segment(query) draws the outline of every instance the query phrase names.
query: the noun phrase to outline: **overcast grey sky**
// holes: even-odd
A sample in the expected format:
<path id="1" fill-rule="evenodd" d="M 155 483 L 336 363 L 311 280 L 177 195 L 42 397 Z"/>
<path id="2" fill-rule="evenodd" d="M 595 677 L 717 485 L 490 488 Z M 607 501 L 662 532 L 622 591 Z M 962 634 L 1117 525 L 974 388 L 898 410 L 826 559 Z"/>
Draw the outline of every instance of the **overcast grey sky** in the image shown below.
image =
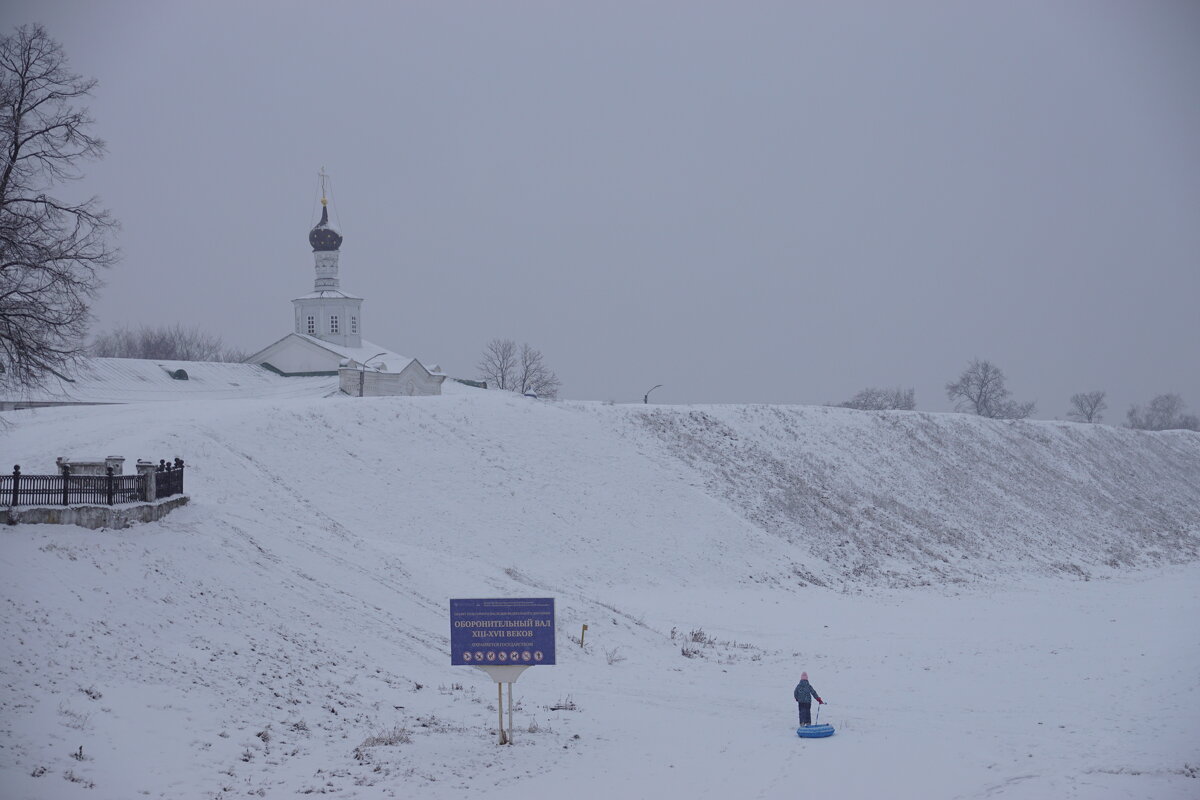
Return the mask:
<path id="1" fill-rule="evenodd" d="M 292 330 L 291 299 L 312 289 L 313 269 L 306 234 L 319 213 L 316 174 L 323 165 L 333 177 L 334 220 L 343 233 L 342 287 L 364 297 L 364 334 L 371 341 L 471 378 L 485 341 L 503 336 L 538 346 L 564 382 L 563 397 L 630 402 L 657 383 L 656 402 L 837 403 L 867 385 L 915 387 L 919 409 L 948 410 L 944 387 L 975 356 L 1003 367 L 1016 400 L 1038 400 L 1038 418 L 1065 417 L 1071 393 L 1099 388 L 1110 393 L 1106 422 L 1122 422 L 1128 405 L 1173 390 L 1200 411 L 1200 6 L 1194 2 L 630 2 L 576 3 L 8 2 L 3 27 L 38 20 L 63 44 L 76 70 L 101 81 L 91 106 L 110 151 L 78 189 L 97 192 L 122 223 L 122 258 L 96 305 L 97 327 L 182 322 L 220 334 L 227 343 L 253 352 Z"/>

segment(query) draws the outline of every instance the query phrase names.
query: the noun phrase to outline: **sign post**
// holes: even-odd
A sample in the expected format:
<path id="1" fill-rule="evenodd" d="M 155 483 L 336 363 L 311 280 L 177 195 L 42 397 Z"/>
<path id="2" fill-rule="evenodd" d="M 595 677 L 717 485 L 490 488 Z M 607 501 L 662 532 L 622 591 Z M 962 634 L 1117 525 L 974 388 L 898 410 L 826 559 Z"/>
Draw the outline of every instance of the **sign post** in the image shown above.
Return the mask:
<path id="1" fill-rule="evenodd" d="M 452 665 L 475 666 L 488 673 L 498 687 L 499 744 L 512 744 L 512 685 L 526 669 L 532 666 L 555 664 L 555 619 L 554 598 L 484 598 L 482 599 L 450 599 Z M 508 729 L 504 725 L 504 697 L 503 686 L 508 683 Z"/>

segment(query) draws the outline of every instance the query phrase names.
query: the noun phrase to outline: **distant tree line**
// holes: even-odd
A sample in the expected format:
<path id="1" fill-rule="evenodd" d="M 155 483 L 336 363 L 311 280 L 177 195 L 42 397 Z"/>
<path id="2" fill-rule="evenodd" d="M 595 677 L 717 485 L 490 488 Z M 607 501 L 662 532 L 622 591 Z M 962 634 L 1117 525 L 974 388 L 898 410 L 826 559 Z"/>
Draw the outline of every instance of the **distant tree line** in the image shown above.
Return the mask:
<path id="1" fill-rule="evenodd" d="M 915 388 L 903 389 L 898 387 L 890 389 L 868 387 L 858 392 L 848 400 L 837 405 L 841 407 L 863 410 L 877 411 L 882 410 L 912 410 L 916 409 L 915 394 Z"/>
<path id="2" fill-rule="evenodd" d="M 1145 409 L 1136 405 L 1130 408 L 1126 415 L 1129 427 L 1137 429 L 1156 431 L 1181 429 L 1186 430 L 1200 431 L 1200 416 L 1185 413 L 1185 403 L 1178 394 L 1164 394 L 1153 398 Z"/>
<path id="3" fill-rule="evenodd" d="M 956 380 L 946 384 L 947 397 L 954 402 L 956 410 L 994 419 L 1024 419 L 1034 414 L 1036 402 L 1017 402 L 1011 399 L 1004 372 L 992 362 L 976 358 L 972 360 Z M 1135 405 L 1127 412 L 1127 424 L 1130 428 L 1155 431 L 1181 429 L 1200 431 L 1200 416 L 1187 413 L 1183 399 L 1178 394 L 1163 394 L 1154 398 L 1145 408 Z M 848 400 L 835 405 L 847 408 L 872 411 L 891 410 L 912 410 L 916 408 L 914 389 L 868 387 L 861 390 Z M 1071 395 L 1067 419 L 1085 423 L 1100 423 L 1107 408 L 1106 392 L 1100 389 Z"/>
<path id="4" fill-rule="evenodd" d="M 207 333 L 196 328 L 186 328 L 178 323 L 170 326 L 153 327 L 144 325 L 137 328 L 119 327 L 95 336 L 90 351 L 92 355 L 102 357 L 171 360 L 194 361 L 240 362 L 248 355 L 237 348 L 226 347 L 220 337 Z"/>

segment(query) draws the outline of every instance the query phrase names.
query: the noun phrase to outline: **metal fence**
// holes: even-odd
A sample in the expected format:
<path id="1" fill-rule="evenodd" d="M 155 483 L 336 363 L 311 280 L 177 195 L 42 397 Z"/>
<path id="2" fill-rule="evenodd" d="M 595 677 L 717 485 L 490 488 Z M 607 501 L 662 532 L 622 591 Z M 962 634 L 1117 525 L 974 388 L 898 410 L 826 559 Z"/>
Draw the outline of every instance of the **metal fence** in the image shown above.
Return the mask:
<path id="1" fill-rule="evenodd" d="M 172 464 L 161 459 L 155 471 L 156 499 L 183 493 L 184 461 L 179 458 L 175 458 Z"/>
<path id="2" fill-rule="evenodd" d="M 150 476 L 145 474 L 115 475 L 110 466 L 105 475 L 71 475 L 67 466 L 60 475 L 22 475 L 19 465 L 14 466 L 12 474 L 0 476 L 0 506 L 65 506 L 77 504 L 110 505 L 157 499 L 183 493 L 183 479 L 184 465 L 182 459 L 176 459 L 170 465 L 163 459 L 154 470 L 155 496 L 148 499 Z"/>

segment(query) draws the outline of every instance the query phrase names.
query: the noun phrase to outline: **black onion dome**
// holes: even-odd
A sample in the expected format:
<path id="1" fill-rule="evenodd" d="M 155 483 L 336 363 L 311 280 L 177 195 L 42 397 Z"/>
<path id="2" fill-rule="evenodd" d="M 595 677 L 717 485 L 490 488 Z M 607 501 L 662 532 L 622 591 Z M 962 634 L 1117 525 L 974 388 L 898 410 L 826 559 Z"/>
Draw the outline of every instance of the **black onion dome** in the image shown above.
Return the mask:
<path id="1" fill-rule="evenodd" d="M 344 238 L 335 230 L 329 226 L 327 206 L 323 206 L 321 219 L 318 225 L 311 230 L 308 239 L 314 251 L 338 251 Z"/>

